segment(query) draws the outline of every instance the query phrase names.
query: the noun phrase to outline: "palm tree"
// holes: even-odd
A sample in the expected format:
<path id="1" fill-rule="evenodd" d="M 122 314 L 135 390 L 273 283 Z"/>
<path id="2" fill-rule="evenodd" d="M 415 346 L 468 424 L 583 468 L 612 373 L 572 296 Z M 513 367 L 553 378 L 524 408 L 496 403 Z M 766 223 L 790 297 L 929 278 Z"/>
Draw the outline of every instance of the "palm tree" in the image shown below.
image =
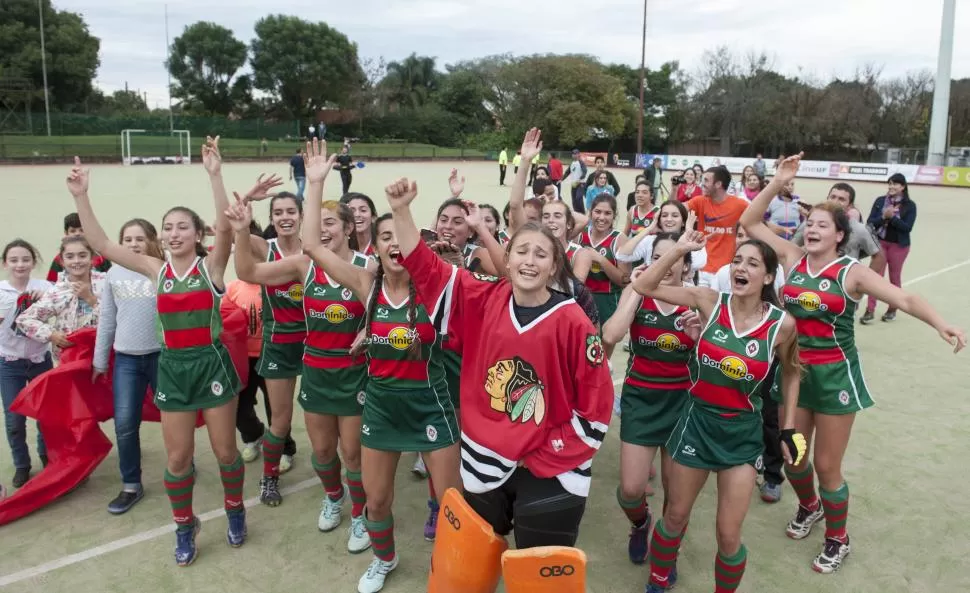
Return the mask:
<path id="1" fill-rule="evenodd" d="M 389 106 L 393 109 L 415 108 L 425 105 L 431 96 L 437 89 L 440 75 L 435 69 L 435 57 L 417 56 L 414 52 L 401 62 L 390 62 L 387 66 L 387 73 L 381 84 L 386 90 Z"/>

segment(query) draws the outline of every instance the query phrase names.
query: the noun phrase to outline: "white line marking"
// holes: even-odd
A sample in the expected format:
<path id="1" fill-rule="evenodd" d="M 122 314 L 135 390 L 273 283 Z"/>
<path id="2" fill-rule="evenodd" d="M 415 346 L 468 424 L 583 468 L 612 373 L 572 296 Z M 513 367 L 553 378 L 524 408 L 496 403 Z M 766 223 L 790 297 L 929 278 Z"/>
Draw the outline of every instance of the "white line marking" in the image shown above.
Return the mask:
<path id="1" fill-rule="evenodd" d="M 922 275 L 910 280 L 903 282 L 904 287 L 938 276 L 951 271 L 965 266 L 970 265 L 970 259 L 969 259 L 962 262 L 948 266 L 939 270 Z"/>
<path id="2" fill-rule="evenodd" d="M 0 577 L 0 587 L 5 587 L 23 581 L 35 578 L 53 571 L 82 562 L 172 533 L 175 529 L 175 524 L 168 524 L 164 526 L 148 530 L 73 554 L 21 571 Z M 311 478 L 280 490 L 283 495 L 294 494 L 321 484 L 318 478 Z M 225 516 L 224 508 L 220 508 L 198 515 L 199 521 L 204 522 Z M 259 505 L 258 498 L 254 497 L 243 502 L 247 509 Z M 624 378 L 613 380 L 613 385 L 617 386 L 623 383 Z"/>

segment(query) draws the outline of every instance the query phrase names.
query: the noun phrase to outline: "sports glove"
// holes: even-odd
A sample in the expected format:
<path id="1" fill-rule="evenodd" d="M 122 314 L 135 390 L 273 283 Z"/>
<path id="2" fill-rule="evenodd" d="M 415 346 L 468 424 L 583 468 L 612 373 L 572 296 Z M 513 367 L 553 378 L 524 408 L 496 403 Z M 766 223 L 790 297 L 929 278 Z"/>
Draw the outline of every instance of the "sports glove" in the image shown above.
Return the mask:
<path id="1" fill-rule="evenodd" d="M 804 458 L 807 451 L 807 443 L 805 438 L 802 434 L 797 432 L 793 429 L 785 429 L 780 432 L 779 439 L 782 445 L 786 446 L 793 459 L 793 465 L 799 465 Z"/>

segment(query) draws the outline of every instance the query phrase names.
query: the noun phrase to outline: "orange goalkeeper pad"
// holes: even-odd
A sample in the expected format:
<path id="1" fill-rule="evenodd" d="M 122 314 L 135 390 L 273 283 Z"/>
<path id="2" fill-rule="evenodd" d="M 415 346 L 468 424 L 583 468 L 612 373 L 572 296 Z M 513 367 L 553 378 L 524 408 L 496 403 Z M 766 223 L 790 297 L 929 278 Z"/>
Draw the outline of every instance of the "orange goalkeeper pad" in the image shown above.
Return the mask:
<path id="1" fill-rule="evenodd" d="M 501 576 L 501 556 L 508 547 L 503 537 L 496 535 L 491 525 L 475 512 L 456 489 L 450 487 L 445 493 L 440 505 L 437 530 L 428 584 L 428 593 L 494 593 Z"/>
<path id="2" fill-rule="evenodd" d="M 502 570 L 506 593 L 586 593 L 586 555 L 581 549 L 559 546 L 547 546 L 507 551 L 501 557 Z"/>

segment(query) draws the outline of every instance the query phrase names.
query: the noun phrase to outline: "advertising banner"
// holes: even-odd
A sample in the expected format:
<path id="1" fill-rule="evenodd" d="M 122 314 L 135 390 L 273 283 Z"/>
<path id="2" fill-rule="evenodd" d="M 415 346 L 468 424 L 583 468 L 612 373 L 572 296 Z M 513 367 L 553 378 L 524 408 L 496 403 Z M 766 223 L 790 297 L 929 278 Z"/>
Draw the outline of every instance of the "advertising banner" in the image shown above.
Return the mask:
<path id="1" fill-rule="evenodd" d="M 580 157 L 585 164 L 589 167 L 595 166 L 595 159 L 598 157 L 602 158 L 605 160 L 608 156 L 606 152 L 581 152 Z"/>
<path id="2" fill-rule="evenodd" d="M 632 168 L 636 166 L 636 155 L 631 153 L 612 153 L 607 163 L 609 167 Z"/>
<path id="3" fill-rule="evenodd" d="M 966 187 L 970 187 L 970 168 L 950 167 L 944 167 L 943 180 L 943 184 L 947 186 Z"/>
<path id="4" fill-rule="evenodd" d="M 654 159 L 659 157 L 661 160 L 661 168 L 666 169 L 670 168 L 667 164 L 668 155 L 643 153 L 638 153 L 636 157 L 635 167 L 639 169 L 645 169 L 651 166 Z"/>
<path id="5" fill-rule="evenodd" d="M 921 184 L 940 185 L 943 183 L 944 175 L 944 167 L 938 166 L 919 166 L 915 178 L 911 181 L 914 183 Z"/>

